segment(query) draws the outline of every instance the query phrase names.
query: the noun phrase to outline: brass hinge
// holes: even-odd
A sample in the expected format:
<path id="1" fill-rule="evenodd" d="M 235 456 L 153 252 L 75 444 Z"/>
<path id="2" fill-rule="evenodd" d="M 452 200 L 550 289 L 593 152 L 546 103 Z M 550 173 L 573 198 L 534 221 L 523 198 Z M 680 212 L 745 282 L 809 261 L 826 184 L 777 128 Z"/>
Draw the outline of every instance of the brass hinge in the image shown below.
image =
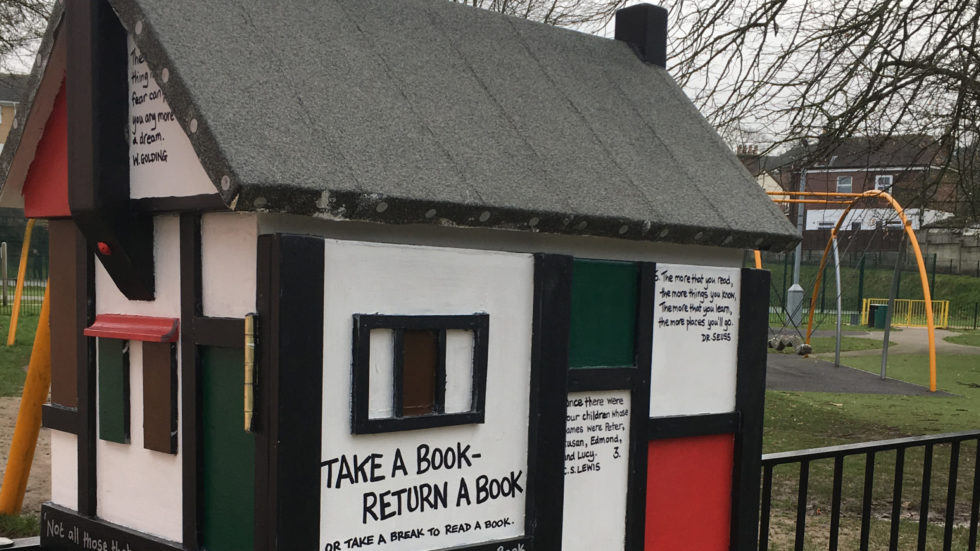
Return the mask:
<path id="1" fill-rule="evenodd" d="M 256 314 L 250 313 L 245 316 L 244 347 L 244 430 L 247 432 L 252 432 L 252 425 L 254 410 L 255 359 L 255 322 Z"/>

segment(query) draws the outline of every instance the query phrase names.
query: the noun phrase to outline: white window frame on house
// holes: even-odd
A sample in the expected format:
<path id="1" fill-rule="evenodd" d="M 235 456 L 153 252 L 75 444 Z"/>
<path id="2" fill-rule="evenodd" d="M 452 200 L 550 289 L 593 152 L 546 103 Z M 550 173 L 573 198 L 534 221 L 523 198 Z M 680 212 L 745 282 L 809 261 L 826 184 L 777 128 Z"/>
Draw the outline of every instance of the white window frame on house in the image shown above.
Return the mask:
<path id="1" fill-rule="evenodd" d="M 883 191 L 890 191 L 894 180 L 892 175 L 875 175 L 875 189 Z"/>
<path id="2" fill-rule="evenodd" d="M 853 180 L 852 176 L 838 176 L 836 183 L 836 193 L 852 193 L 853 187 Z M 841 185 L 846 181 L 846 186 Z M 846 187 L 846 189 L 842 188 Z"/>

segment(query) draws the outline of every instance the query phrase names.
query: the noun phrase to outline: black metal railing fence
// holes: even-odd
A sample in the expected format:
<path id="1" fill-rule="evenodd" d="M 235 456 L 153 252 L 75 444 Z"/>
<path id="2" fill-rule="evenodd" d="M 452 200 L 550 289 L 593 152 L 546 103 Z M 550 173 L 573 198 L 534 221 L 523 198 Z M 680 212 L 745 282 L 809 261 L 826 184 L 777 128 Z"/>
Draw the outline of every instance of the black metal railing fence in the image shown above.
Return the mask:
<path id="1" fill-rule="evenodd" d="M 24 282 L 21 299 L 20 310 L 21 315 L 36 315 L 40 313 L 48 275 L 48 259 L 46 242 L 43 247 L 33 246 L 28 251 Z M 0 315 L 10 315 L 13 309 L 21 251 L 21 243 L 6 243 L 6 254 L 2 254 L 3 244 L 0 244 Z"/>
<path id="2" fill-rule="evenodd" d="M 880 549 L 931 549 L 940 540 L 943 550 L 976 549 L 980 503 L 980 430 L 766 454 L 762 459 L 762 486 L 759 543 L 759 551 L 767 551 L 777 536 L 782 536 L 786 546 L 798 550 L 822 548 L 835 551 L 839 548 Z M 878 534 L 880 543 L 872 547 L 873 522 L 887 519 L 887 532 Z M 829 526 L 819 532 L 808 522 L 825 514 L 829 508 Z M 933 500 L 933 480 L 938 476 L 945 484 L 944 499 Z M 857 526 L 857 541 L 842 542 L 842 526 Z M 920 477 L 905 475 L 921 461 Z M 795 485 L 796 504 L 777 497 L 792 494 Z M 814 497 L 829 492 L 829 504 Z M 942 523 L 930 523 L 930 517 L 942 518 Z M 774 517 L 783 521 L 775 529 Z M 854 540 L 853 529 L 847 535 Z M 792 525 L 790 534 L 784 529 Z M 941 535 L 935 533 L 941 525 Z M 954 538 L 954 528 L 960 529 Z"/>

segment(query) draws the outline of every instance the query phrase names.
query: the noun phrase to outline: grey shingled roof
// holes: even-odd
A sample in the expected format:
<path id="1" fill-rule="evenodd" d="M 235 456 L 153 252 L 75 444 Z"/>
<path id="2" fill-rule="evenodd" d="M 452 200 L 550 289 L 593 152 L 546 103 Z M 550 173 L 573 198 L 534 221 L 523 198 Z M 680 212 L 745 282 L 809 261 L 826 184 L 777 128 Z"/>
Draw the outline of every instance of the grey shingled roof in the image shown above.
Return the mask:
<path id="1" fill-rule="evenodd" d="M 644 64 L 625 43 L 508 17 L 443 0 L 335 0 L 276 2 L 259 0 L 109 0 L 140 47 L 223 199 L 234 209 L 296 213 L 333 219 L 487 227 L 742 247 L 785 248 L 798 241 L 798 235 L 662 67 Z"/>

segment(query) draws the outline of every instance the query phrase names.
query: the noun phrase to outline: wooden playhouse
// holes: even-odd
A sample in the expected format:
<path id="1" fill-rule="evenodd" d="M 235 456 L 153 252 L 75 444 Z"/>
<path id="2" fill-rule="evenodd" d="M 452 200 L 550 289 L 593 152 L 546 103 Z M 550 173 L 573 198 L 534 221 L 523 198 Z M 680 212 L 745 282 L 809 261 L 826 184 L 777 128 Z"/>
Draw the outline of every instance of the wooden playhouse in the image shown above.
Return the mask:
<path id="1" fill-rule="evenodd" d="M 52 435 L 52 497 L 41 513 L 43 550 L 438 550 L 745 549 L 755 539 L 769 287 L 767 273 L 741 268 L 745 248 L 787 248 L 799 237 L 665 71 L 666 13 L 644 4 L 619 12 L 615 41 L 527 22 L 440 0 L 340 0 L 276 2 L 253 0 L 69 0 L 56 8 L 30 79 L 30 91 L 0 159 L 0 203 L 50 221 L 52 388 L 43 418 Z"/>

